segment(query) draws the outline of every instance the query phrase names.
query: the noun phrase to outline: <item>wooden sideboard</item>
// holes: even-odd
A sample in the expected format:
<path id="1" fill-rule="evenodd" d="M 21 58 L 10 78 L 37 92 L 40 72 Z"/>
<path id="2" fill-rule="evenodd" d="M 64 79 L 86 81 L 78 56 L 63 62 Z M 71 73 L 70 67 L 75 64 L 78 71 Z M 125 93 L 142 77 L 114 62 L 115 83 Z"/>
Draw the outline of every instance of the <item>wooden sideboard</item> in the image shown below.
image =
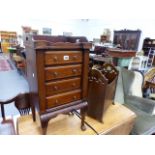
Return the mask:
<path id="1" fill-rule="evenodd" d="M 38 113 L 40 118 L 41 124 L 43 130 L 43 134 L 45 134 L 47 129 L 48 121 L 52 118 L 58 115 L 58 114 L 71 112 L 73 110 L 77 109 L 81 109 L 82 120 L 81 123 L 81 129 L 83 130 L 85 129 L 84 122 L 85 113 L 87 105 L 87 98 L 88 76 L 89 54 L 89 49 L 91 48 L 91 44 L 87 42 L 74 43 L 68 42 L 50 42 L 50 36 L 47 41 L 45 36 L 43 41 L 41 36 L 37 37 L 29 36 L 25 42 L 26 50 L 27 72 L 27 77 L 30 87 L 31 101 Z"/>

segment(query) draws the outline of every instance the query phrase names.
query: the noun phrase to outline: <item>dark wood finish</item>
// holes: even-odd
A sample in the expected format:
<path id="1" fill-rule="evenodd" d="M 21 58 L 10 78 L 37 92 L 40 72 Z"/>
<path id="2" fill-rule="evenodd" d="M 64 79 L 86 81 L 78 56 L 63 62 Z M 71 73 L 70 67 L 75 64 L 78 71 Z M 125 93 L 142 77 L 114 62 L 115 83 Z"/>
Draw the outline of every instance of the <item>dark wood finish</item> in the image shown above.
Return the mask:
<path id="1" fill-rule="evenodd" d="M 64 80 L 53 82 L 47 82 L 46 85 L 46 96 L 48 96 L 64 92 L 72 90 L 81 88 L 81 78 L 79 77 L 80 78 L 75 78 Z"/>
<path id="2" fill-rule="evenodd" d="M 56 37 L 53 37 L 57 40 L 53 40 L 52 36 L 44 37 L 44 40 L 40 39 L 43 37 L 31 36 L 27 36 L 27 40 L 25 42 L 27 53 L 27 66 L 28 70 L 27 74 L 27 78 L 29 82 L 31 95 L 31 100 L 39 114 L 43 131 L 45 135 L 48 122 L 50 119 L 61 113 L 71 112 L 73 110 L 81 109 L 83 116 L 82 115 L 81 129 L 84 129 L 84 116 L 86 111 L 85 108 L 87 105 L 86 99 L 87 100 L 88 75 L 89 53 L 89 49 L 91 48 L 91 44 L 87 42 L 82 42 L 78 43 L 72 42 L 65 42 L 69 38 L 63 38 L 59 36 L 60 40 Z M 73 40 L 70 38 L 72 41 L 76 41 L 75 37 L 73 37 Z M 60 42 L 56 42 L 59 40 Z"/>
<path id="3" fill-rule="evenodd" d="M 147 56 L 149 56 L 149 51 L 151 50 L 155 50 L 155 39 L 147 38 L 145 38 L 143 42 L 142 50 L 144 51 L 144 55 Z M 155 58 L 153 58 L 153 65 L 155 65 Z"/>
<path id="4" fill-rule="evenodd" d="M 84 50 L 86 51 L 83 51 L 83 61 L 82 76 L 82 81 L 83 79 L 82 88 L 83 91 L 82 92 L 82 97 L 84 101 L 86 101 L 88 96 L 88 70 L 89 66 L 88 68 L 89 64 L 89 54 L 88 50 Z"/>
<path id="5" fill-rule="evenodd" d="M 147 38 L 145 38 L 143 42 L 142 50 L 144 51 L 144 55 L 147 56 L 148 56 L 148 55 L 150 48 L 155 49 L 155 39 Z"/>
<path id="6" fill-rule="evenodd" d="M 125 50 L 113 48 L 108 48 L 107 51 L 108 55 L 115 58 L 128 58 L 135 57 L 136 53 L 136 51 L 130 50 Z"/>
<path id="7" fill-rule="evenodd" d="M 118 72 L 114 67 L 113 65 L 109 64 L 104 64 L 102 68 L 100 68 L 100 70 L 95 68 L 91 70 L 90 69 L 89 79 L 88 104 L 88 116 L 89 116 L 96 119 L 101 122 L 103 122 L 103 118 L 104 114 L 107 109 L 113 102 L 115 91 L 118 74 Z"/>
<path id="8" fill-rule="evenodd" d="M 53 50 L 52 54 L 49 50 L 49 52 L 46 52 L 45 57 L 45 65 L 49 65 L 62 64 L 77 63 L 81 63 L 82 61 L 82 53 L 79 51 L 73 51 L 75 52 L 71 51 L 64 51 L 66 52 L 62 51 L 56 51 L 54 52 Z M 70 58 L 69 59 L 69 60 L 66 59 Z"/>
<path id="9" fill-rule="evenodd" d="M 81 75 L 82 67 L 81 69 L 82 65 L 83 64 L 80 64 L 76 65 L 70 65 L 66 66 L 50 67 L 46 67 L 45 70 L 45 79 L 48 80 L 60 79 L 73 76 L 73 77 L 75 76 L 79 76 Z"/>
<path id="10" fill-rule="evenodd" d="M 26 94 L 21 94 L 16 97 L 15 100 L 15 105 L 21 115 L 28 115 L 30 113 L 31 107 L 31 106 L 29 98 L 29 93 L 24 93 Z"/>
<path id="11" fill-rule="evenodd" d="M 64 93 L 60 93 L 60 94 L 48 97 L 46 97 L 47 108 L 50 108 L 55 107 L 60 105 L 69 103 L 70 102 L 76 101 L 81 99 L 81 90 L 75 90 L 73 91 Z"/>
<path id="12" fill-rule="evenodd" d="M 119 65 L 118 61 L 119 63 L 119 60 L 123 59 L 128 61 L 130 58 L 135 57 L 136 53 L 136 51 L 130 50 L 124 50 L 116 48 L 108 48 L 107 50 L 107 54 L 111 57 L 113 58 L 113 63 L 116 67 L 117 66 Z M 124 64 L 127 65 L 123 67 L 128 67 L 128 64 Z M 121 67 L 123 65 L 122 63 Z"/>

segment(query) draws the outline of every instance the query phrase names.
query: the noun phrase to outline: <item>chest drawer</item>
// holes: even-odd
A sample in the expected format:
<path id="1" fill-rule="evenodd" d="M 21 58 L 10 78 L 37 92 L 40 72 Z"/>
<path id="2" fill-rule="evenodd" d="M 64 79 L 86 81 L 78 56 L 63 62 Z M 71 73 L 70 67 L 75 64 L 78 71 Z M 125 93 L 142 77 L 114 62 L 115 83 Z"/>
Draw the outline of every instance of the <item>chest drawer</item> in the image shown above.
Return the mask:
<path id="1" fill-rule="evenodd" d="M 50 52 L 51 51 L 45 53 L 45 65 L 54 65 L 59 64 L 57 65 L 61 64 L 59 65 L 63 64 L 76 63 L 81 63 L 82 61 L 82 52 L 78 51 L 58 51 L 52 52 L 54 51 Z"/>
<path id="2" fill-rule="evenodd" d="M 46 86 L 46 96 L 49 96 L 60 93 L 67 91 L 75 90 L 76 89 L 80 89 L 81 85 L 81 79 L 79 78 L 73 78 L 71 79 L 58 81 L 56 82 L 50 82 L 46 83 L 45 88 Z"/>
<path id="3" fill-rule="evenodd" d="M 66 66 L 50 67 L 46 67 L 45 70 L 45 79 L 48 80 L 59 79 L 68 77 L 72 77 L 81 75 L 82 69 L 82 64 L 78 64 L 80 65 L 70 65 Z"/>
<path id="4" fill-rule="evenodd" d="M 71 91 L 69 92 L 56 95 L 50 97 L 46 97 L 46 102 L 47 108 L 51 108 L 61 105 L 66 104 L 71 102 L 76 101 L 81 99 L 81 90 L 74 90 L 76 91 Z"/>

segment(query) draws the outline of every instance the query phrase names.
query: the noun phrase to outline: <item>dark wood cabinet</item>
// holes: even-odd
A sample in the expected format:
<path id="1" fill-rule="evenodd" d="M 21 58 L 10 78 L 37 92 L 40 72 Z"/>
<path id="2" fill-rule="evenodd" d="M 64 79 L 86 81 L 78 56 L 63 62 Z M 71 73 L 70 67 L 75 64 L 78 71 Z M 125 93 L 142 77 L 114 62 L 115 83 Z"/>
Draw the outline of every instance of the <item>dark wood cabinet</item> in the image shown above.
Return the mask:
<path id="1" fill-rule="evenodd" d="M 91 48 L 91 44 L 87 42 L 74 43 L 68 42 L 50 42 L 50 36 L 47 41 L 45 36 L 43 41 L 40 36 L 38 38 L 30 36 L 31 37 L 27 37 L 26 46 L 27 75 L 28 82 L 29 82 L 31 97 L 31 101 L 33 104 L 39 115 L 43 132 L 46 133 L 46 130 L 49 120 L 53 117 L 61 113 L 66 113 L 70 112 L 74 110 L 81 109 L 82 120 L 81 123 L 81 128 L 84 129 L 84 120 L 87 104 L 88 79 L 89 54 L 89 49 Z"/>
<path id="2" fill-rule="evenodd" d="M 139 40 L 140 39 L 141 31 L 139 30 L 129 30 L 123 29 L 125 30 L 120 30 L 116 31 L 115 29 L 114 34 L 113 43 L 120 46 L 121 49 L 130 50 L 136 50 L 136 51 L 138 50 Z"/>
<path id="3" fill-rule="evenodd" d="M 142 50 L 144 51 L 144 55 L 147 56 L 148 56 L 148 55 L 150 48 L 155 49 L 155 39 L 145 38 L 143 42 Z"/>
<path id="4" fill-rule="evenodd" d="M 154 53 L 155 49 L 155 39 L 145 38 L 143 42 L 142 50 L 144 51 L 144 55 L 147 56 L 148 56 L 148 63 L 147 65 L 149 68 L 151 63 L 151 67 L 153 65 L 155 65 L 155 57 L 154 59 L 155 51 Z"/>

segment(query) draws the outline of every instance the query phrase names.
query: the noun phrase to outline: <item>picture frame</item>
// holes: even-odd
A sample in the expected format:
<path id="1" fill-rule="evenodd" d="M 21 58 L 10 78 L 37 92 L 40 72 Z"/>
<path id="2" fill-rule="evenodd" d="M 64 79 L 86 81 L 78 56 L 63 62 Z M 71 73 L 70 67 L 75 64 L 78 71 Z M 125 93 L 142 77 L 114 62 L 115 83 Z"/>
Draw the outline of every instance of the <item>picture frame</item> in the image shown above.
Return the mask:
<path id="1" fill-rule="evenodd" d="M 43 35 L 52 35 L 52 29 L 50 28 L 43 28 L 42 31 Z"/>

